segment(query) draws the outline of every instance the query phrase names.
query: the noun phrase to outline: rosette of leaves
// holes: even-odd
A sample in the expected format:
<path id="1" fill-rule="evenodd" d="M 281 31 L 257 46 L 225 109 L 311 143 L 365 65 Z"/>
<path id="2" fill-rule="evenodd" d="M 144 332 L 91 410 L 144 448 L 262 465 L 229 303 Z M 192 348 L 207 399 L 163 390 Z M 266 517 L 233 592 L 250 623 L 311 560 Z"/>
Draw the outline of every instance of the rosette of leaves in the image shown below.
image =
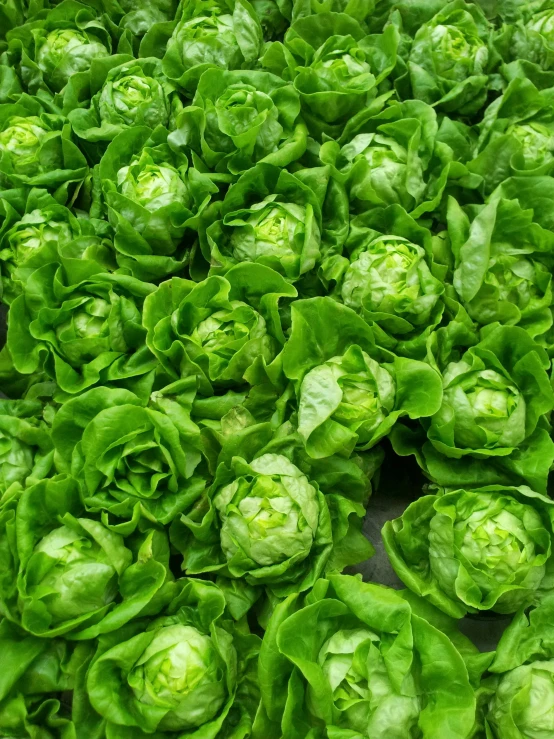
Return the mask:
<path id="1" fill-rule="evenodd" d="M 53 446 L 50 436 L 50 429 L 52 409 L 37 393 L 30 390 L 26 398 L 15 400 L 0 398 L 0 496 L 6 494 L 9 489 L 14 490 L 48 476 L 52 467 L 53 459 Z"/>
<path id="2" fill-rule="evenodd" d="M 28 91 L 35 94 L 39 90 L 55 93 L 61 92 L 73 74 L 87 70 L 94 59 L 109 57 L 114 51 L 132 53 L 131 40 L 104 17 L 99 15 L 91 6 L 72 0 L 64 1 L 30 18 L 26 24 L 13 29 L 6 35 L 10 60 L 18 66 L 23 81 Z"/>
<path id="3" fill-rule="evenodd" d="M 94 65 L 86 76 L 82 74 L 71 90 L 72 96 L 79 98 L 88 93 L 90 97 L 90 102 L 87 107 L 76 107 L 67 114 L 74 131 L 81 139 L 94 143 L 111 141 L 121 132 L 136 126 L 148 126 L 151 130 L 161 125 L 170 130 L 174 128 L 176 116 L 183 107 L 173 85 L 165 77 L 161 68 L 161 60 L 154 58 L 128 60 L 110 68 L 106 65 Z M 66 105 L 72 105 L 67 92 L 64 101 Z"/>
<path id="4" fill-rule="evenodd" d="M 84 732 L 91 732 L 98 723 L 107 727 L 108 736 L 123 733 L 139 737 L 157 736 L 162 739 L 184 735 L 228 739 L 249 734 L 259 699 L 259 690 L 256 684 L 256 666 L 261 640 L 244 628 L 238 629 L 226 615 L 224 594 L 214 583 L 197 580 L 181 580 L 181 591 L 169 605 L 164 615 L 149 622 L 140 622 L 100 642 L 86 677 L 86 686 L 80 687 L 79 696 L 91 704 L 93 711 L 84 712 L 77 728 Z"/>
<path id="5" fill-rule="evenodd" d="M 12 303 L 8 317 L 8 336 L 7 343 L 15 368 L 23 374 L 31 374 L 43 368 L 63 391 L 72 394 L 78 393 L 98 383 L 137 382 L 155 367 L 156 361 L 145 344 L 146 332 L 142 325 L 141 311 L 144 298 L 155 290 L 154 286 L 127 275 L 110 273 L 92 260 L 83 259 L 77 254 L 69 258 L 64 257 L 38 267 L 28 276 L 22 293 Z"/>
<path id="6" fill-rule="evenodd" d="M 363 109 L 347 123 L 338 141 L 326 141 L 320 148 L 319 156 L 322 162 L 336 167 L 346 180 L 351 211 L 362 212 L 370 208 L 399 204 L 415 218 L 438 207 L 446 185 L 464 178 L 464 184 L 470 184 L 467 166 L 456 159 L 456 154 L 446 141 L 440 139 L 436 112 L 430 105 L 419 100 L 406 100 L 402 102 L 394 101 L 378 112 L 376 105 Z"/>
<path id="7" fill-rule="evenodd" d="M 541 493 L 545 493 L 548 474 L 554 457 L 554 444 L 550 437 L 549 415 L 554 405 L 554 395 L 547 371 L 551 364 L 546 353 L 521 327 L 492 325 L 482 331 L 482 341 L 466 351 L 459 361 L 452 361 L 442 370 L 443 394 L 441 407 L 431 418 L 423 420 L 419 429 L 396 425 L 391 438 L 395 452 L 401 455 L 414 454 L 425 474 L 440 485 L 465 489 L 491 484 L 512 485 L 516 480 Z"/>
<path id="8" fill-rule="evenodd" d="M 540 595 L 541 585 L 547 584 L 552 571 L 552 548 L 554 513 L 552 501 L 524 486 L 518 488 L 490 486 L 481 489 L 456 491 L 423 496 L 409 505 L 400 518 L 384 523 L 383 538 L 386 550 L 395 572 L 411 590 L 454 618 L 461 618 L 468 613 L 491 609 L 498 613 L 512 613 L 536 600 Z"/>
<path id="9" fill-rule="evenodd" d="M 5 618 L 0 623 L 0 645 L 4 675 L 0 689 L 0 730 L 4 736 L 30 737 L 43 735 L 53 739 L 65 739 L 75 735 L 75 726 L 72 720 L 70 707 L 65 699 L 76 685 L 78 672 L 90 657 L 90 642 L 68 642 L 61 638 L 53 639 L 40 638 L 27 633 Z"/>
<path id="10" fill-rule="evenodd" d="M 291 20 L 293 22 L 302 17 L 325 12 L 346 13 L 358 21 L 363 28 L 370 26 L 381 30 L 385 24 L 382 18 L 377 17 L 376 4 L 375 0 L 364 0 L 355 4 L 349 2 L 349 0 L 325 0 L 321 2 L 318 0 L 293 0 L 292 5 L 292 13 Z M 388 15 L 390 12 L 390 6 L 385 9 L 384 3 L 378 2 L 379 8 Z M 402 1 L 394 4 L 395 7 L 402 5 Z M 372 22 L 375 16 L 375 23 Z"/>
<path id="11" fill-rule="evenodd" d="M 353 310 L 327 297 L 293 302 L 291 310 L 292 329 L 282 355 L 283 374 L 294 383 L 298 402 L 298 431 L 305 443 L 308 456 L 320 459 L 335 454 L 349 454 L 355 449 L 369 449 L 390 432 L 399 418 L 406 415 L 413 419 L 431 415 L 439 409 L 442 397 L 440 375 L 426 363 L 393 355 L 377 347 L 372 330 Z"/>
<path id="12" fill-rule="evenodd" d="M 280 274 L 262 265 L 245 263 L 236 265 L 223 276 L 213 275 L 199 283 L 175 277 L 161 284 L 145 303 L 143 323 L 148 332 L 147 345 L 170 377 L 174 379 L 196 377 L 201 393 L 206 396 L 214 395 L 214 388 L 244 387 L 255 367 L 271 364 L 285 341 L 279 313 L 279 299 L 296 297 L 296 290 Z"/>
<path id="13" fill-rule="evenodd" d="M 429 231 L 415 222 L 401 207 L 394 205 L 385 209 L 375 208 L 352 219 L 349 234 L 345 244 L 346 255 L 332 255 L 323 261 L 320 272 L 324 285 L 334 284 L 332 295 L 363 317 L 373 330 L 377 344 L 401 355 L 420 359 L 424 357 L 426 339 L 439 323 L 443 314 L 444 306 L 441 297 L 444 291 L 445 267 L 436 263 L 433 254 L 433 241 Z"/>
<path id="14" fill-rule="evenodd" d="M 163 389 L 154 393 L 148 405 L 135 394 L 127 390 L 98 387 L 69 400 L 60 408 L 53 422 L 52 437 L 56 451 L 56 463 L 60 469 L 74 475 L 80 482 L 82 499 L 89 512 L 102 514 L 102 520 L 113 531 L 126 536 L 134 531 L 141 521 L 153 526 L 166 525 L 181 513 L 192 507 L 204 489 L 200 433 L 198 426 L 190 418 L 190 410 L 196 389 L 193 377 L 188 383 L 164 393 Z"/>
<path id="15" fill-rule="evenodd" d="M 497 322 L 506 325 L 520 325 L 536 341 L 551 350 L 551 331 L 553 323 L 552 269 L 554 265 L 554 240 L 551 231 L 541 227 L 534 219 L 533 210 L 521 208 L 519 201 L 493 197 L 487 205 L 464 210 L 451 198 L 448 207 L 448 222 L 451 245 L 455 260 L 454 287 L 472 319 L 482 326 Z M 469 217 L 476 214 L 471 222 Z"/>
<path id="16" fill-rule="evenodd" d="M 89 639 L 117 629 L 136 617 L 158 612 L 173 596 L 173 578 L 169 570 L 169 545 L 164 533 L 152 530 L 131 542 L 132 549 L 124 543 L 123 538 L 100 522 L 85 516 L 77 481 L 65 474 L 38 481 L 2 503 L 2 533 L 7 543 L 2 552 L 3 574 L 1 581 L 0 611 L 5 618 L 18 624 L 28 632 L 41 637 L 56 637 L 62 635 L 72 639 Z"/>
<path id="17" fill-rule="evenodd" d="M 247 69 L 255 66 L 261 51 L 263 40 L 260 21 L 252 5 L 246 0 L 232 0 L 228 3 L 221 0 L 196 0 L 190 3 L 181 1 L 174 23 L 156 24 L 146 35 L 141 45 L 141 56 L 154 56 L 163 57 L 163 70 L 168 79 L 180 87 L 184 92 L 192 97 L 202 73 L 210 68 L 227 69 Z"/>
<path id="18" fill-rule="evenodd" d="M 368 35 L 356 19 L 348 14 L 324 11 L 295 20 L 285 35 L 284 42 L 273 42 L 262 58 L 262 64 L 272 72 L 292 81 L 301 98 L 304 117 L 311 135 L 321 141 L 323 134 L 337 139 L 350 118 L 368 106 L 377 95 L 378 87 L 395 67 L 398 42 L 398 31 L 392 23 L 380 34 Z"/>
<path id="19" fill-rule="evenodd" d="M 488 670 L 494 674 L 482 682 L 481 690 L 481 702 L 479 727 L 483 730 L 483 734 L 492 739 L 503 739 L 511 736 L 532 739 L 536 737 L 546 737 L 554 731 L 554 652 L 552 636 L 552 626 L 554 615 L 554 598 L 550 595 L 537 607 L 527 612 L 522 608 L 501 636 L 494 659 Z"/>
<path id="20" fill-rule="evenodd" d="M 113 0 L 109 4 L 110 12 L 117 16 L 122 15 L 118 23 L 120 28 L 127 29 L 136 37 L 141 38 L 157 23 L 169 23 L 173 21 L 178 7 L 178 0 L 158 0 L 154 3 L 144 0 L 116 0 L 114 3 Z"/>
<path id="21" fill-rule="evenodd" d="M 239 262 L 253 262 L 272 268 L 293 282 L 313 269 L 320 258 L 322 226 L 322 203 L 318 193 L 297 174 L 292 174 L 273 165 L 259 164 L 243 174 L 227 193 L 221 207 L 221 217 L 206 228 L 205 258 L 212 266 L 212 272 L 224 272 Z M 319 179 L 317 183 L 325 189 L 328 179 L 324 173 L 313 172 Z"/>
<path id="22" fill-rule="evenodd" d="M 534 80 L 549 79 L 549 75 L 544 75 L 554 69 L 554 10 L 552 3 L 543 1 L 521 5 L 519 16 L 515 21 L 504 23 L 495 37 L 494 42 L 495 47 L 501 55 L 503 60 L 508 63 L 508 69 L 503 72 L 522 74 Z"/>
<path id="23" fill-rule="evenodd" d="M 554 118 L 552 104 L 547 91 L 540 92 L 529 79 L 516 77 L 508 85 L 503 95 L 492 103 L 486 110 L 482 121 L 474 159 L 468 165 L 469 169 L 483 178 L 487 191 L 491 191 L 510 176 L 537 176 L 548 175 L 554 170 Z"/>
<path id="24" fill-rule="evenodd" d="M 59 202 L 64 202 L 83 181 L 88 173 L 88 166 L 84 155 L 72 140 L 70 124 L 60 115 L 47 112 L 38 100 L 22 94 L 17 103 L 0 104 L 0 183 L 6 188 L 26 186 L 46 188 L 51 191 Z"/>
<path id="25" fill-rule="evenodd" d="M 490 42 L 492 28 L 478 5 L 460 0 L 454 0 L 447 4 L 431 19 L 423 24 L 416 32 L 407 60 L 408 74 L 413 97 L 440 108 L 443 112 L 455 112 L 459 115 L 470 116 L 476 113 L 486 102 L 490 80 L 489 75 L 495 59 Z"/>
<path id="26" fill-rule="evenodd" d="M 291 739 L 295 736 L 356 737 L 362 739 L 400 739 L 411 735 L 431 739 L 439 736 L 454 739 L 466 739 L 473 726 L 476 702 L 472 685 L 491 657 L 479 654 L 457 630 L 452 622 L 415 598 L 351 576 L 332 575 L 325 581 L 319 581 L 313 591 L 303 600 L 295 593 L 276 607 L 267 628 L 259 658 L 259 681 L 262 699 L 253 734 L 256 739 L 279 737 Z"/>
<path id="27" fill-rule="evenodd" d="M 171 542 L 183 555 L 183 568 L 188 575 L 211 573 L 218 574 L 218 582 L 225 591 L 231 613 L 238 620 L 265 591 L 270 600 L 308 590 L 326 572 L 339 572 L 370 557 L 374 550 L 360 530 L 370 489 L 370 476 L 377 458 L 372 459 L 365 474 L 361 460 L 349 461 L 339 457 L 312 461 L 305 455 L 301 438 L 281 428 L 277 435 L 271 422 L 253 423 L 230 434 L 223 443 L 214 480 L 203 503 L 188 515 L 183 515 L 171 525 Z"/>
<path id="28" fill-rule="evenodd" d="M 115 229 L 114 242 L 118 263 L 140 280 L 158 280 L 183 269 L 188 261 L 196 230 L 198 226 L 198 218 L 217 189 L 208 176 L 189 166 L 186 155 L 173 150 L 167 143 L 167 129 L 159 125 L 154 131 L 145 126 L 134 126 L 121 133 L 111 142 L 101 160 L 98 171 L 104 201 L 110 222 Z"/>
<path id="29" fill-rule="evenodd" d="M 109 266 L 111 262 L 109 241 L 105 237 L 101 223 L 88 218 L 79 218 L 69 209 L 59 204 L 47 191 L 36 188 L 27 193 L 22 189 L 12 190 L 13 198 L 11 203 L 7 192 L 0 202 L 4 217 L 0 230 L 0 266 L 2 273 L 2 301 L 9 305 L 22 291 L 22 287 L 35 269 L 58 259 L 60 255 L 78 255 L 85 259 L 94 259 Z"/>
<path id="30" fill-rule="evenodd" d="M 283 167 L 300 158 L 306 149 L 307 129 L 300 116 L 300 102 L 298 94 L 291 84 L 272 74 L 260 71 L 226 71 L 218 69 L 208 69 L 201 77 L 192 104 L 184 108 L 177 121 L 177 131 L 171 134 L 169 141 L 174 146 L 189 147 L 202 161 L 209 170 L 218 173 L 238 175 L 251 168 L 259 161 Z"/>

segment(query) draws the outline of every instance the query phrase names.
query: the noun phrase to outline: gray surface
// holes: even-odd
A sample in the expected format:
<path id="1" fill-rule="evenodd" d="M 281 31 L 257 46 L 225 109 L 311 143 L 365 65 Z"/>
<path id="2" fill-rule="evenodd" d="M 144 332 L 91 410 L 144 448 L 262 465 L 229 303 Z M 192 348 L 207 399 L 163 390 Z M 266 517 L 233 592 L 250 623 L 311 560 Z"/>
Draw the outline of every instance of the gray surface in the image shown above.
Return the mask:
<path id="1" fill-rule="evenodd" d="M 385 521 L 399 517 L 410 502 L 419 496 L 426 481 L 413 459 L 395 457 L 386 441 L 387 454 L 371 499 L 364 523 L 364 533 L 375 547 L 375 555 L 354 569 L 363 575 L 364 580 L 376 582 L 398 589 L 404 587 L 393 570 L 384 549 L 380 532 Z M 480 616 L 474 616 L 463 619 L 460 623 L 461 630 L 483 651 L 494 649 L 502 632 L 512 619 L 494 614 Z M 6 307 L 0 304 L 0 349 L 5 342 L 6 324 Z M 0 386 L 0 398 L 4 395 Z"/>

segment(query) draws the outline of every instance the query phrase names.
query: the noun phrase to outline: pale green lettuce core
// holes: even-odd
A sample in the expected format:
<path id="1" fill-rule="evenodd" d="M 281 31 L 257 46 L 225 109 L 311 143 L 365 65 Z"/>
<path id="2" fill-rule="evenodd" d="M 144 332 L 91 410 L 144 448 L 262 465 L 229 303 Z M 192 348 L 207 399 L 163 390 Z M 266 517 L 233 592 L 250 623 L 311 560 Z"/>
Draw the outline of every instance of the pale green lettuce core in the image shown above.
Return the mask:
<path id="1" fill-rule="evenodd" d="M 153 128 L 157 125 L 168 125 L 170 112 L 167 97 L 161 83 L 156 79 L 145 75 L 120 73 L 118 77 L 107 82 L 102 89 L 98 103 L 100 118 L 104 121 L 118 123 L 123 123 L 128 126 L 134 126 L 140 113 L 139 122 L 143 122 Z"/>
<path id="2" fill-rule="evenodd" d="M 369 184 L 378 198 L 388 204 L 398 203 L 408 210 L 425 195 L 426 183 L 423 174 L 421 161 L 414 158 L 412 152 L 408 150 L 400 137 L 396 138 L 376 132 L 358 134 L 341 149 L 341 157 L 351 163 L 364 159 L 370 167 L 367 176 Z M 397 237 L 395 241 L 399 244 L 402 239 Z M 394 237 L 387 237 L 394 242 Z"/>
<path id="3" fill-rule="evenodd" d="M 282 455 L 265 454 L 252 462 L 249 466 L 256 474 L 253 478 L 245 475 L 220 489 L 214 497 L 214 504 L 221 519 L 221 547 L 228 561 L 241 552 L 245 554 L 253 561 L 255 567 L 266 567 L 290 560 L 301 561 L 309 555 L 313 544 L 319 521 L 319 503 L 316 490 L 298 468 Z"/>
<path id="4" fill-rule="evenodd" d="M 317 51 L 313 62 L 310 67 L 310 72 L 313 78 L 317 77 L 320 86 L 324 89 L 341 90 L 341 88 L 349 90 L 364 89 L 374 81 L 370 63 L 365 59 L 364 51 L 355 46 L 351 49 L 352 53 L 343 53 L 339 50 L 338 55 L 324 46 Z"/>
<path id="5" fill-rule="evenodd" d="M 69 317 L 55 328 L 57 338 L 62 342 L 67 342 L 66 353 L 71 360 L 71 341 L 78 339 L 92 339 L 109 336 L 109 329 L 108 320 L 112 307 L 109 301 L 99 298 L 90 297 L 87 299 L 83 299 L 78 307 L 71 313 Z M 90 357 L 94 357 L 99 349 L 95 345 L 89 353 Z"/>
<path id="6" fill-rule="evenodd" d="M 549 163 L 554 160 L 554 135 L 548 127 L 539 123 L 530 122 L 511 126 L 508 130 L 521 144 L 521 155 L 523 159 L 525 169 L 533 169 Z"/>
<path id="7" fill-rule="evenodd" d="M 302 251 L 305 236 L 306 208 L 293 203 L 274 202 L 275 196 L 271 196 L 252 206 L 245 225 L 235 227 L 231 235 L 231 244 L 234 258 L 240 261 L 256 261 L 262 258 L 273 258 L 279 260 L 284 267 L 290 262 L 291 266 L 295 262 Z"/>
<path id="8" fill-rule="evenodd" d="M 78 30 L 58 28 L 49 32 L 39 49 L 36 60 L 39 68 L 43 73 L 47 82 L 57 91 L 61 90 L 73 74 L 87 70 L 93 58 L 109 56 L 109 51 L 96 35 Z"/>
<path id="9" fill-rule="evenodd" d="M 62 526 L 51 531 L 36 545 L 31 562 L 36 566 L 29 566 L 27 576 L 27 592 L 32 597 L 41 598 L 51 617 L 53 625 L 94 612 L 113 602 L 118 592 L 118 575 L 110 560 L 109 554 L 92 539 L 67 526 Z"/>
<path id="10" fill-rule="evenodd" d="M 526 403 L 517 386 L 507 377 L 492 369 L 487 369 L 472 371 L 469 365 L 461 361 L 450 365 L 444 375 L 444 385 L 443 406 L 448 405 L 456 411 L 453 428 L 455 445 L 459 448 L 488 449 L 499 447 L 514 447 L 520 444 L 525 438 Z"/>
<path id="11" fill-rule="evenodd" d="M 103 105 L 113 104 L 116 111 L 120 114 L 127 125 L 133 125 L 135 118 L 135 110 L 139 105 L 150 104 L 159 100 L 164 100 L 164 93 L 162 87 L 158 81 L 152 78 L 133 75 L 127 75 L 118 79 L 111 85 L 103 89 L 99 104 L 101 109 Z"/>
<path id="12" fill-rule="evenodd" d="M 445 544 L 445 520 L 440 514 L 442 507 L 439 500 L 439 513 L 431 521 L 429 537 L 429 554 L 431 570 L 443 590 L 455 600 L 460 594 L 465 599 L 467 593 L 462 591 L 468 586 L 458 574 L 454 580 L 449 563 L 452 556 L 462 562 L 463 569 L 479 589 L 480 598 L 484 598 L 502 586 L 515 586 L 527 590 L 535 590 L 540 584 L 545 575 L 543 537 L 537 538 L 537 533 L 545 528 L 540 515 L 531 505 L 520 504 L 516 499 L 494 495 L 473 493 L 460 497 L 446 508 L 453 514 L 451 546 Z M 517 600 L 517 592 L 509 596 Z M 476 593 L 470 593 L 471 601 Z M 522 600 L 527 597 L 522 591 Z"/>
<path id="13" fill-rule="evenodd" d="M 38 169 L 37 154 L 48 132 L 40 118 L 36 116 L 23 117 L 19 116 L 14 116 L 7 121 L 7 125 L 0 134 L 0 152 L 4 153 L 10 157 L 15 172 L 28 174 Z"/>
<path id="14" fill-rule="evenodd" d="M 541 13 L 534 15 L 526 24 L 526 28 L 539 34 L 550 44 L 554 44 L 554 10 L 547 9 Z"/>
<path id="15" fill-rule="evenodd" d="M 190 336 L 191 340 L 203 348 L 206 352 L 215 354 L 220 353 L 226 354 L 225 348 L 237 342 L 242 343 L 247 340 L 260 338 L 266 335 L 266 323 L 262 316 L 251 308 L 240 301 L 231 301 L 231 309 L 217 311 L 196 326 Z"/>
<path id="16" fill-rule="evenodd" d="M 489 270 L 488 282 L 497 288 L 500 300 L 509 302 L 518 306 L 521 310 L 525 310 L 534 298 L 542 298 L 541 294 L 537 284 L 537 270 L 532 261 L 523 257 L 518 258 L 510 255 L 505 255 L 497 258 Z M 480 317 L 476 314 L 476 318 Z"/>
<path id="17" fill-rule="evenodd" d="M 178 25 L 174 35 L 176 41 L 180 46 L 180 54 L 183 65 L 187 70 L 197 65 L 210 64 L 228 69 L 240 68 L 242 61 L 242 55 L 236 38 L 232 16 L 227 14 L 219 14 L 215 12 L 210 16 L 200 16 L 186 21 Z"/>
<path id="18" fill-rule="evenodd" d="M 50 219 L 40 210 L 35 210 L 26 215 L 11 228 L 7 238 L 11 247 L 12 247 L 16 264 L 22 264 L 40 249 L 49 244 L 55 247 L 61 242 L 68 242 L 72 236 L 72 231 L 70 226 L 67 222 Z"/>
<path id="19" fill-rule="evenodd" d="M 212 720 L 219 712 L 228 696 L 225 681 L 225 665 L 211 638 L 190 625 L 176 624 L 160 628 L 129 674 L 129 682 L 137 699 L 145 704 L 162 708 L 168 711 L 157 727 L 163 731 L 182 731 L 195 729 Z"/>
<path id="20" fill-rule="evenodd" d="M 364 304 L 370 311 L 393 312 L 398 302 L 414 301 L 422 295 L 422 289 L 419 268 L 424 253 L 422 248 L 401 238 L 388 236 L 378 239 L 361 252 L 355 260 L 351 262 L 344 279 L 341 293 L 344 304 L 358 311 Z M 428 303 L 432 303 L 431 296 Z"/>
<path id="21" fill-rule="evenodd" d="M 456 111 L 462 115 L 475 115 L 486 103 L 490 81 L 488 68 L 495 62 L 495 54 L 490 51 L 491 44 L 490 40 L 492 28 L 479 5 L 457 0 L 442 5 L 434 17 L 420 25 L 416 32 L 409 52 L 408 65 L 412 97 L 432 105 L 440 104 L 450 113 Z"/>
<path id="22" fill-rule="evenodd" d="M 301 435 L 307 440 L 324 424 L 329 421 L 339 424 L 356 439 L 357 443 L 366 444 L 371 440 L 394 406 L 395 392 L 395 382 L 391 374 L 377 362 L 357 347 L 353 347 L 344 355 L 333 358 L 309 371 L 303 379 L 300 389 L 298 428 Z"/>
<path id="23" fill-rule="evenodd" d="M 334 704 L 340 713 L 338 727 L 356 732 L 356 736 L 370 739 L 375 736 L 386 736 L 391 739 L 404 739 L 410 731 L 416 728 L 421 707 L 420 701 L 416 695 L 412 677 L 407 675 L 404 695 L 397 694 L 391 681 L 381 649 L 383 645 L 379 636 L 366 628 L 340 629 L 326 641 L 319 653 L 318 662 L 332 690 Z M 386 734 L 381 733 L 386 725 Z M 390 720 L 394 713 L 394 721 Z"/>
<path id="24" fill-rule="evenodd" d="M 216 101 L 215 105 L 207 110 L 206 142 L 216 150 L 221 147 L 223 151 L 233 152 L 235 146 L 229 137 L 238 139 L 256 127 L 261 126 L 257 139 L 255 148 L 260 150 L 260 158 L 265 154 L 276 150 L 284 130 L 278 120 L 279 111 L 271 97 L 264 92 L 257 90 L 254 86 L 245 84 L 236 84 L 230 86 Z"/>
<path id="25" fill-rule="evenodd" d="M 423 343 L 426 331 L 436 324 L 442 314 L 441 296 L 445 287 L 432 273 L 428 264 L 425 249 L 399 236 L 384 235 L 364 244 L 353 252 L 343 277 L 339 294 L 344 304 L 358 313 L 368 321 L 374 323 L 378 332 L 384 332 L 383 341 L 397 342 L 406 340 Z M 395 344 L 384 343 L 387 347 Z"/>
<path id="26" fill-rule="evenodd" d="M 188 186 L 183 180 L 179 171 L 169 164 L 158 165 L 144 156 L 140 159 L 133 160 L 130 165 L 120 169 L 117 174 L 117 181 L 120 192 L 127 197 L 153 213 L 160 208 L 175 203 L 182 204 L 189 208 L 191 201 L 191 197 Z"/>
<path id="27" fill-rule="evenodd" d="M 495 737 L 516 737 L 523 739 L 548 739 L 554 735 L 554 660 L 546 660 L 520 666 L 503 675 L 489 706 L 487 717 L 488 722 L 496 732 Z"/>
<path id="28" fill-rule="evenodd" d="M 469 35 L 455 25 L 446 25 L 438 24 L 433 27 L 430 38 L 433 62 L 436 74 L 452 81 L 461 82 L 468 76 L 468 66 L 477 67 L 482 67 L 486 64 L 488 57 L 487 47 L 477 35 Z"/>
<path id="29" fill-rule="evenodd" d="M 48 72 L 52 67 L 56 67 L 62 60 L 65 55 L 88 43 L 88 39 L 85 33 L 77 30 L 69 29 L 53 29 L 46 37 L 37 55 L 37 63 L 40 69 L 44 72 Z"/>

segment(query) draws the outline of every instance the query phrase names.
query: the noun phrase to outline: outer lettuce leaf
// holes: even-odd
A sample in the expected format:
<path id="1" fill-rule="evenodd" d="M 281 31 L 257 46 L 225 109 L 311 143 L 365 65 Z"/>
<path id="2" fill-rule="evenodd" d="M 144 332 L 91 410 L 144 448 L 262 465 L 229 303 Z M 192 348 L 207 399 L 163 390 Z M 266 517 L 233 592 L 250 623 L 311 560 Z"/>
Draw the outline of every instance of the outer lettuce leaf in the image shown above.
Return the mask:
<path id="1" fill-rule="evenodd" d="M 22 485 L 30 484 L 49 475 L 53 460 L 53 450 L 50 432 L 51 414 L 52 408 L 39 397 L 33 398 L 28 392 L 28 398 L 19 400 L 9 400 L 0 398 L 0 492 L 3 496 L 10 490 Z"/>
<path id="2" fill-rule="evenodd" d="M 60 700 L 61 692 L 73 689 L 80 669 L 90 657 L 90 645 L 86 643 L 72 645 L 60 639 L 53 640 L 41 639 L 28 634 L 4 619 L 0 623 L 0 644 L 3 660 L 2 680 L 0 684 L 0 729 L 6 736 L 35 737 L 45 737 L 57 739 L 73 739 L 77 736 L 68 706 Z"/>

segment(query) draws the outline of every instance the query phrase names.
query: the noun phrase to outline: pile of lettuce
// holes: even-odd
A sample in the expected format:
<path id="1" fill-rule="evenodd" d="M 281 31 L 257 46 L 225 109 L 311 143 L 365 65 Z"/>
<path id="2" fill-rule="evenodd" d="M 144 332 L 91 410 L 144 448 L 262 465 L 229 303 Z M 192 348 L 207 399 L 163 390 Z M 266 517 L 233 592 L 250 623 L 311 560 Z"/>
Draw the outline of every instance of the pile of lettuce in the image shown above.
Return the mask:
<path id="1" fill-rule="evenodd" d="M 552 412 L 554 408 L 554 1 L 505 0 L 0 0 L 0 318 L 8 330 L 0 332 L 0 736 L 21 739 L 548 739 L 554 736 L 554 512 Z M 383 528 L 382 543 L 404 591 L 364 582 L 356 569 L 375 552 L 363 529 L 385 454 L 390 468 L 422 471 L 409 506 Z M 458 629 L 459 618 L 507 618 L 497 653 L 481 653 Z M 389 473 L 379 492 L 394 498 L 394 476 Z"/>

